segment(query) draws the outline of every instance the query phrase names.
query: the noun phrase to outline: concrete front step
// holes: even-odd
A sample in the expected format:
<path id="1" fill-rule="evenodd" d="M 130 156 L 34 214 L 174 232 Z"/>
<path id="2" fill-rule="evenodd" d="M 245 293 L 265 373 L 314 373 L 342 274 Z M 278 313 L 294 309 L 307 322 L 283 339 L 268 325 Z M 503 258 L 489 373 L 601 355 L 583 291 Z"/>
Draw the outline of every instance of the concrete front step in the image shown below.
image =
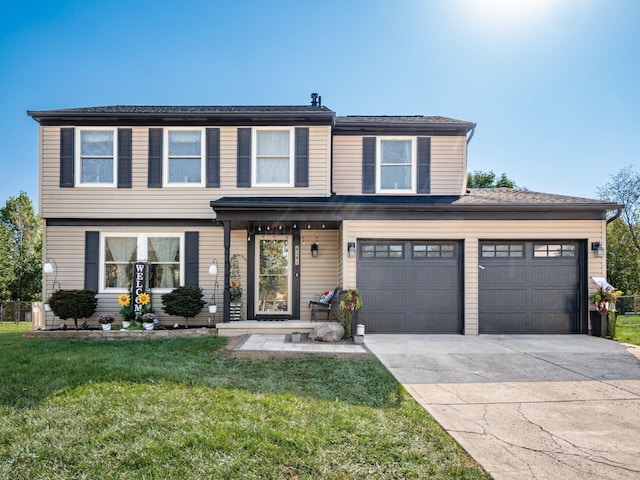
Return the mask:
<path id="1" fill-rule="evenodd" d="M 227 323 L 220 323 L 216 324 L 218 335 L 227 337 L 244 335 L 249 334 L 289 334 L 293 332 L 309 333 L 315 328 L 329 322 L 314 322 L 306 320 L 265 321 L 259 321 L 250 320 L 246 321 L 235 321 Z"/>

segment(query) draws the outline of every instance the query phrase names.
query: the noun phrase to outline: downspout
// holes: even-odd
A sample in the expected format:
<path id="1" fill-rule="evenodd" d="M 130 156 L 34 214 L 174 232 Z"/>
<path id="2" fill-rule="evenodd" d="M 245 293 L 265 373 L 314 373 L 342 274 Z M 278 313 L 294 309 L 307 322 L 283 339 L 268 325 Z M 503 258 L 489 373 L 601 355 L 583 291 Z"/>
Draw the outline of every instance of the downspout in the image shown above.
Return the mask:
<path id="1" fill-rule="evenodd" d="M 470 134 L 467 138 L 466 143 L 467 145 L 467 147 L 473 137 L 475 133 L 475 128 L 477 127 L 473 127 Z"/>
<path id="2" fill-rule="evenodd" d="M 608 225 L 612 222 L 620 217 L 622 213 L 622 211 L 624 207 L 619 207 L 621 208 L 618 208 L 614 216 L 606 220 L 606 224 Z"/>
<path id="3" fill-rule="evenodd" d="M 330 180 L 330 196 L 335 196 L 335 193 L 333 189 L 333 175 L 334 153 L 334 131 L 336 118 L 335 113 L 332 120 L 331 129 L 331 133 L 330 146 L 331 150 L 330 159 L 330 170 L 329 174 Z"/>

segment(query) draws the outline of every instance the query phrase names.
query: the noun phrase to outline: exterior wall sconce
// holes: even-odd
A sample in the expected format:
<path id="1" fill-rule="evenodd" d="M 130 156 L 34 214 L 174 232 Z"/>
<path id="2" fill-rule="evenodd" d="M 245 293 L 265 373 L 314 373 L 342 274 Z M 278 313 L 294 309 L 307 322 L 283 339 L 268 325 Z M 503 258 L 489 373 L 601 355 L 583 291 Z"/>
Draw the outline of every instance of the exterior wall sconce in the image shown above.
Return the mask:
<path id="1" fill-rule="evenodd" d="M 316 242 L 312 244 L 310 249 L 312 258 L 313 257 L 318 257 L 319 249 L 319 245 L 317 241 Z"/>
<path id="2" fill-rule="evenodd" d="M 604 257 L 604 249 L 601 244 L 600 242 L 592 242 L 591 245 L 591 249 L 594 254 L 595 257 L 599 257 L 600 258 Z"/>
<path id="3" fill-rule="evenodd" d="M 355 242 L 348 242 L 348 248 L 347 250 L 349 259 L 350 258 L 354 258 L 356 253 L 356 246 Z"/>

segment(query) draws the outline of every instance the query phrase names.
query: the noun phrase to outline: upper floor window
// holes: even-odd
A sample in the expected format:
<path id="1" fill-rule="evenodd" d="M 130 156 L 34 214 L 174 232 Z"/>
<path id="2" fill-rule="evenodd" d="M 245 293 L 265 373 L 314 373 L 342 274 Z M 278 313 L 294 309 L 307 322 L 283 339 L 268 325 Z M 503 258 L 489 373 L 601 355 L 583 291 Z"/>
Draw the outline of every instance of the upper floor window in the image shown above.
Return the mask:
<path id="1" fill-rule="evenodd" d="M 165 181 L 165 185 L 193 185 L 202 186 L 204 175 L 204 143 L 202 139 L 202 129 L 168 129 L 165 138 L 165 166 L 164 171 L 166 172 Z"/>
<path id="2" fill-rule="evenodd" d="M 123 291 L 131 288 L 134 262 L 147 262 L 150 267 L 149 287 L 155 289 L 164 289 L 169 290 L 181 285 L 182 274 L 184 267 L 184 255 L 183 236 L 179 234 L 103 234 L 101 245 L 101 290 L 112 289 Z"/>
<path id="3" fill-rule="evenodd" d="M 416 193 L 416 148 L 414 139 L 410 138 L 379 138 L 378 139 L 377 177 L 378 181 L 377 192 L 402 193 Z"/>
<path id="4" fill-rule="evenodd" d="M 253 185 L 281 186 L 293 186 L 294 170 L 293 151 L 294 143 L 292 140 L 293 128 L 273 128 L 263 129 L 257 128 L 253 130 L 255 150 L 253 155 Z"/>
<path id="5" fill-rule="evenodd" d="M 81 185 L 115 186 L 115 180 L 117 176 L 116 169 L 115 153 L 117 147 L 115 129 L 80 129 L 77 138 L 76 152 L 78 152 L 76 174 L 76 184 Z"/>

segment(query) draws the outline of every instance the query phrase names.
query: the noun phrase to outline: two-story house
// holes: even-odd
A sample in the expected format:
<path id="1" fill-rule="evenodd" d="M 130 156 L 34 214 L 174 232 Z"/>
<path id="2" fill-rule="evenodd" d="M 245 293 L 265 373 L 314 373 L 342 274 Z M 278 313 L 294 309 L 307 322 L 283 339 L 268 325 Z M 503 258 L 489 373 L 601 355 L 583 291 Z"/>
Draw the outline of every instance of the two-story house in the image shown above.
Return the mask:
<path id="1" fill-rule="evenodd" d="M 357 320 L 371 333 L 587 333 L 589 326 L 589 292 L 595 288 L 591 276 L 605 276 L 606 213 L 622 207 L 609 202 L 507 189 L 466 189 L 467 148 L 476 124 L 438 116 L 339 116 L 314 100 L 311 106 L 208 107 L 166 106 L 111 106 L 27 112 L 40 124 L 40 213 L 44 220 L 44 258 L 55 258 L 57 281 L 62 288 L 90 288 L 99 293 L 98 313 L 118 311 L 117 296 L 131 288 L 132 262 L 144 262 L 153 273 L 148 280 L 154 308 L 165 325 L 176 321 L 162 314 L 160 295 L 180 285 L 200 285 L 208 300 L 214 293 L 214 278 L 208 273 L 211 263 L 219 265 L 218 321 L 230 321 L 230 286 L 240 281 L 244 319 L 310 319 L 308 300 L 336 287 L 359 287 L 364 304 Z M 43 299 L 48 297 L 55 285 L 45 275 Z M 237 260 L 240 278 L 230 278 L 231 259 Z M 207 324 L 206 308 L 191 324 Z"/>

